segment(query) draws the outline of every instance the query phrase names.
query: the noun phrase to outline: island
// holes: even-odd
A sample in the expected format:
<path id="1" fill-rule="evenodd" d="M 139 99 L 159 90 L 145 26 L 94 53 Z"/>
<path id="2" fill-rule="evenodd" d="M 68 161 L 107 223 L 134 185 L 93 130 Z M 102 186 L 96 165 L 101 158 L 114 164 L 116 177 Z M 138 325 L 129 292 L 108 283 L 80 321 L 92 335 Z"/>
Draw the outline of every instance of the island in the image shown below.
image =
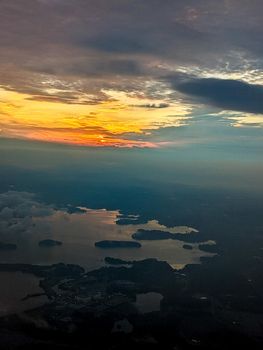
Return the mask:
<path id="1" fill-rule="evenodd" d="M 47 240 L 42 240 L 39 242 L 39 246 L 47 247 L 60 246 L 62 245 L 62 242 L 60 241 L 58 241 L 50 239 L 45 239 Z"/>
<path id="2" fill-rule="evenodd" d="M 199 232 L 192 232 L 191 234 L 175 233 L 171 233 L 166 231 L 156 230 L 150 230 L 140 229 L 131 235 L 134 240 L 166 240 L 168 239 L 177 240 L 190 243 L 204 242 L 204 238 L 200 234 Z"/>
<path id="3" fill-rule="evenodd" d="M 102 240 L 104 241 L 99 241 L 95 243 L 95 247 L 111 249 L 112 248 L 140 248 L 141 246 L 141 244 L 137 242 L 131 241 L 127 241 L 109 240 Z"/>
<path id="4" fill-rule="evenodd" d="M 13 250 L 17 249 L 17 245 L 16 244 L 8 243 L 0 242 L 0 250 Z"/>
<path id="5" fill-rule="evenodd" d="M 184 244 L 183 247 L 183 248 L 187 250 L 191 250 L 194 248 L 192 246 L 188 244 Z"/>
<path id="6" fill-rule="evenodd" d="M 117 258 L 109 257 L 105 257 L 105 260 L 104 258 L 105 263 L 112 265 L 129 265 L 133 264 L 133 261 L 128 261 Z"/>

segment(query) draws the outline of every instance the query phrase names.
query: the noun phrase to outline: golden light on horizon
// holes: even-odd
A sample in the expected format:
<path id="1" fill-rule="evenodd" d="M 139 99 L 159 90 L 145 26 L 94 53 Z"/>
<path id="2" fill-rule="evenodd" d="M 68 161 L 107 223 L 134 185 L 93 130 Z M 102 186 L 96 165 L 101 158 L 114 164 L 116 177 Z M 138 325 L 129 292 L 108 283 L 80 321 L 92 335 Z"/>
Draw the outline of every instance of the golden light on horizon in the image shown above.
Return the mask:
<path id="1" fill-rule="evenodd" d="M 152 103 L 160 104 L 163 101 L 150 101 L 146 99 L 131 97 L 122 92 L 108 91 L 109 99 L 96 104 L 84 104 L 46 101 L 35 99 L 30 95 L 1 89 L 0 111 L 1 115 L 0 127 L 2 136 L 9 137 L 71 144 L 87 146 L 144 147 L 158 147 L 158 143 L 140 139 L 140 135 L 149 135 L 151 130 L 166 126 L 178 126 L 184 124 L 191 109 L 178 102 L 164 108 L 158 108 L 146 107 Z M 127 137 L 128 134 L 138 135 L 136 137 Z"/>

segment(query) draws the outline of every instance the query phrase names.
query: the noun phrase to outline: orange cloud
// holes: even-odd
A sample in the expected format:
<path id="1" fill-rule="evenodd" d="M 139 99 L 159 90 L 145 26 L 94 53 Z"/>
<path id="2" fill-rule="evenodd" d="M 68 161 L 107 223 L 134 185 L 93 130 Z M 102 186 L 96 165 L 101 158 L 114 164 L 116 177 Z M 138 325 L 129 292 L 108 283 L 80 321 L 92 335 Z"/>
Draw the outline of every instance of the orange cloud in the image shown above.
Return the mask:
<path id="1" fill-rule="evenodd" d="M 149 105 L 149 101 L 140 99 L 136 97 L 129 97 L 124 93 L 120 93 L 113 91 L 108 92 L 110 99 L 95 105 L 75 104 L 71 104 L 60 102 L 40 101 L 33 98 L 29 95 L 1 89 L 0 111 L 1 115 L 0 127 L 2 136 L 6 137 L 21 138 L 78 145 L 102 147 L 108 146 L 117 147 L 158 147 L 158 143 L 144 141 L 140 140 L 140 134 L 144 134 L 144 130 L 155 129 L 161 126 L 178 126 L 185 122 L 189 109 L 179 104 L 169 105 L 166 108 L 141 108 L 141 104 Z M 138 134 L 138 138 L 130 140 L 128 134 Z M 163 101 L 150 101 L 153 104 L 159 105 Z"/>

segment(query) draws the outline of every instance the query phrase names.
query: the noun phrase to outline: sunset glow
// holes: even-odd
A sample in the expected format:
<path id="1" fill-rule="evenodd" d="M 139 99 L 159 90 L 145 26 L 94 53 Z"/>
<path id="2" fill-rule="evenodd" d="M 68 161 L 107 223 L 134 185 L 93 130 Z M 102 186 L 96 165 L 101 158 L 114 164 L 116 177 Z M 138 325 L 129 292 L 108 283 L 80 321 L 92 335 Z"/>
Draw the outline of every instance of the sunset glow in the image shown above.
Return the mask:
<path id="1" fill-rule="evenodd" d="M 124 94 L 119 94 L 114 92 L 109 92 L 109 96 L 113 99 L 108 101 L 103 101 L 93 105 L 73 103 L 51 102 L 34 99 L 29 95 L 1 89 L 1 97 L 0 108 L 2 117 L 0 123 L 2 136 L 72 144 L 87 146 L 146 147 L 159 147 L 158 142 L 148 142 L 126 138 L 124 134 L 137 134 L 139 139 L 139 134 L 149 133 L 149 130 L 158 128 L 158 122 L 163 126 L 179 126 L 185 123 L 190 109 L 178 103 L 165 108 L 165 113 L 162 108 L 146 108 L 136 107 L 136 105 L 149 103 L 148 100 L 128 97 Z M 151 101 L 159 105 L 160 101 Z M 115 94 L 118 99 L 114 98 Z"/>

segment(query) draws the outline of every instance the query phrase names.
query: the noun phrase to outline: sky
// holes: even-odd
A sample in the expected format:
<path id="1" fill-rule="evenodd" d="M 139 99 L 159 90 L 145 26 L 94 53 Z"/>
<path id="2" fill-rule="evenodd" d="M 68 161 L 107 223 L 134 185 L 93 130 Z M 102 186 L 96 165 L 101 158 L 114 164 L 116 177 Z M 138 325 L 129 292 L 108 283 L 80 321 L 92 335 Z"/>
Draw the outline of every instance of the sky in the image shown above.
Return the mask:
<path id="1" fill-rule="evenodd" d="M 260 0 L 63 0 L 0 0 L 0 138 L 22 139 L 84 146 L 108 147 L 171 148 L 192 145 L 213 144 L 225 148 L 234 143 L 240 147 L 246 146 L 258 153 L 262 145 L 263 105 L 263 74 L 262 45 L 263 29 L 262 22 L 263 4 Z"/>

